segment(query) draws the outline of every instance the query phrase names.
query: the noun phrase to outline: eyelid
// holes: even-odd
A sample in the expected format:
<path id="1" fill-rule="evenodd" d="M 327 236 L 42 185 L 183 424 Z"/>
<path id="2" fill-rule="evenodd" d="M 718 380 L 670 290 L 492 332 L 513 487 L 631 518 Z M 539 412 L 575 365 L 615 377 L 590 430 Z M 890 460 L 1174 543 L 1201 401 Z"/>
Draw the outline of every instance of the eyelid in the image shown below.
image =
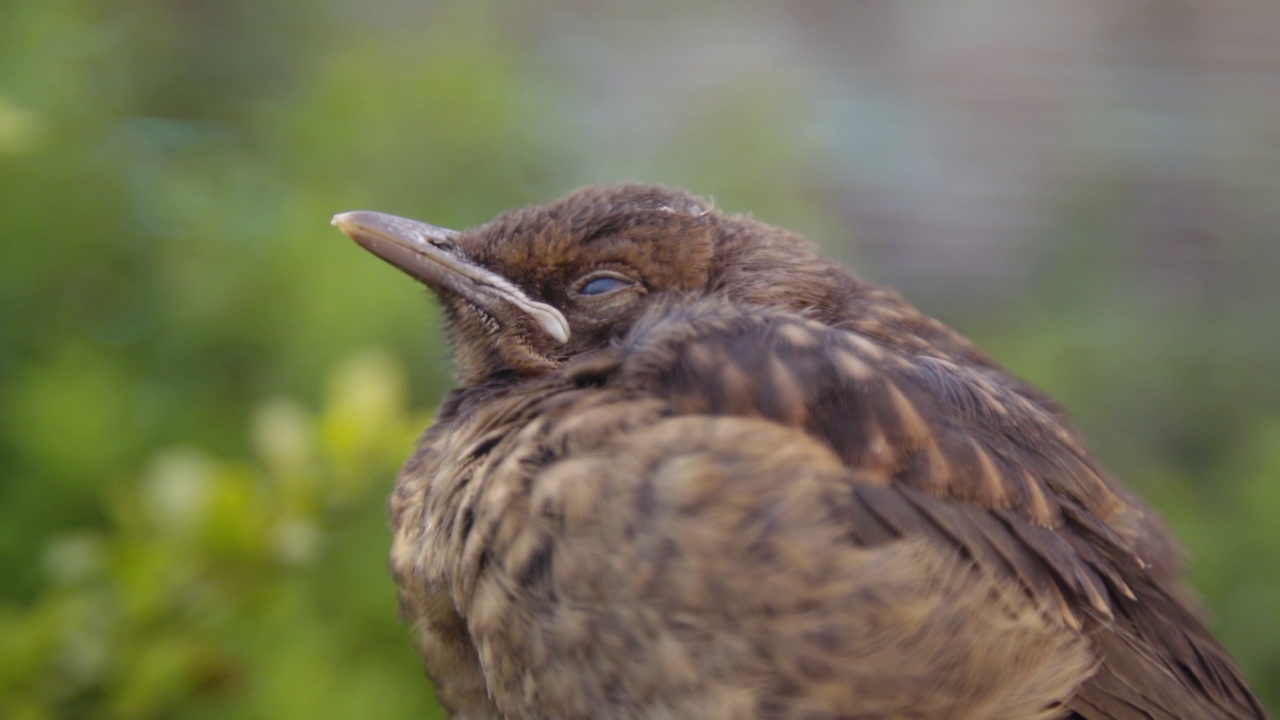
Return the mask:
<path id="1" fill-rule="evenodd" d="M 628 286 L 636 285 L 637 281 L 633 278 L 625 274 L 616 271 L 606 270 L 602 270 L 587 274 L 574 284 L 573 289 L 575 293 L 581 294 L 593 297 L 599 295 L 603 295 L 618 289 L 622 289 L 621 287 L 613 288 L 604 292 L 587 295 L 588 294 L 582 292 L 585 287 L 598 280 L 605 279 L 611 279 L 616 280 Z"/>

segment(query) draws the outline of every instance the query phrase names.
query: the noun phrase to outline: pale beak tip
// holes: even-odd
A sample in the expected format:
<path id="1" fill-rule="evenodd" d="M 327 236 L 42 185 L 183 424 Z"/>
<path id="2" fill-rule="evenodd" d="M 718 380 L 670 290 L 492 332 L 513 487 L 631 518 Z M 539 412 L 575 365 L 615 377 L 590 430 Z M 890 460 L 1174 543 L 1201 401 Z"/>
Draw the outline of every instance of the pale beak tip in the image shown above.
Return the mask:
<path id="1" fill-rule="evenodd" d="M 340 229 L 341 229 L 345 226 L 350 226 L 355 218 L 353 217 L 359 213 L 353 212 L 342 212 L 334 215 L 331 220 L 331 225 Z"/>

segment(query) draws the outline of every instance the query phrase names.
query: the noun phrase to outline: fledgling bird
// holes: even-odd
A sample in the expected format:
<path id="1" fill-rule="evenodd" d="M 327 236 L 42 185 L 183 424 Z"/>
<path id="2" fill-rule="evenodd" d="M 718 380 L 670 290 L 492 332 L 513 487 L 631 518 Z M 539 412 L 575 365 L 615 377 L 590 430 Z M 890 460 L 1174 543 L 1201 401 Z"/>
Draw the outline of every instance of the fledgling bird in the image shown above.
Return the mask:
<path id="1" fill-rule="evenodd" d="M 442 305 L 458 381 L 402 471 L 389 504 L 393 531 L 391 565 L 407 620 L 441 701 L 455 719 L 590 719 L 1262 718 L 1267 715 L 1228 655 L 1207 631 L 1181 578 L 1179 550 L 1161 519 L 1098 464 L 1058 404 L 1005 371 L 969 341 L 884 289 L 824 258 L 801 236 L 743 217 L 725 215 L 689 193 L 653 185 L 590 186 L 552 202 L 516 210 L 462 233 L 370 211 L 338 214 L 333 223 L 367 249 L 427 285 Z"/>

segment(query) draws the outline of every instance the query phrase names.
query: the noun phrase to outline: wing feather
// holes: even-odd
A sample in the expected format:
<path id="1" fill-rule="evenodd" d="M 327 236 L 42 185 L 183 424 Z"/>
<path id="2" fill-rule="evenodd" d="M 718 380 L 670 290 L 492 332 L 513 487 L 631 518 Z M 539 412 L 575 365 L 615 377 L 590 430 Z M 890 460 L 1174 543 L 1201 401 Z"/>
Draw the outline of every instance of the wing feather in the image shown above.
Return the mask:
<path id="1" fill-rule="evenodd" d="M 681 309 L 678 322 L 668 324 L 661 313 L 639 325 L 624 343 L 620 378 L 670 402 L 679 413 L 758 417 L 801 430 L 823 443 L 863 479 L 849 533 L 862 543 L 873 544 L 925 535 L 959 549 L 980 566 L 1016 580 L 1042 608 L 1089 635 L 1103 660 L 1102 671 L 1079 692 L 1079 717 L 1166 716 L 1171 701 L 1183 717 L 1266 717 L 1235 665 L 1182 600 L 1179 551 L 1159 518 L 1113 479 L 1090 455 L 1082 439 L 1051 400 L 992 364 L 906 351 L 848 329 L 836 329 L 798 316 L 762 309 L 754 312 L 707 303 Z M 727 370 L 739 379 L 728 386 L 711 375 Z"/>

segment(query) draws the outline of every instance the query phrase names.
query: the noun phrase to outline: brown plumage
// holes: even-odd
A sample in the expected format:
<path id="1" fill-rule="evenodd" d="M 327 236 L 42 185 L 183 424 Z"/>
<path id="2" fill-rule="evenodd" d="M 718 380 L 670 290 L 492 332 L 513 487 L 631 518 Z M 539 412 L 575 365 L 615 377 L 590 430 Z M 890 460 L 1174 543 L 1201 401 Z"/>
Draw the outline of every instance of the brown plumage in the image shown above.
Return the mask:
<path id="1" fill-rule="evenodd" d="M 900 298 L 823 258 L 802 237 L 743 217 L 728 217 L 687 193 L 648 185 L 588 187 L 556 201 L 507 213 L 462 234 L 375 213 L 343 213 L 333 222 L 357 242 L 429 286 L 443 305 L 459 381 L 402 471 L 390 503 L 394 540 L 390 559 L 404 610 L 440 699 L 455 718 L 807 718 L 1260 718 L 1266 715 L 1228 655 L 1205 628 L 1181 579 L 1179 551 L 1160 518 L 1102 469 L 1054 401 L 1005 372 L 977 347 Z"/>

